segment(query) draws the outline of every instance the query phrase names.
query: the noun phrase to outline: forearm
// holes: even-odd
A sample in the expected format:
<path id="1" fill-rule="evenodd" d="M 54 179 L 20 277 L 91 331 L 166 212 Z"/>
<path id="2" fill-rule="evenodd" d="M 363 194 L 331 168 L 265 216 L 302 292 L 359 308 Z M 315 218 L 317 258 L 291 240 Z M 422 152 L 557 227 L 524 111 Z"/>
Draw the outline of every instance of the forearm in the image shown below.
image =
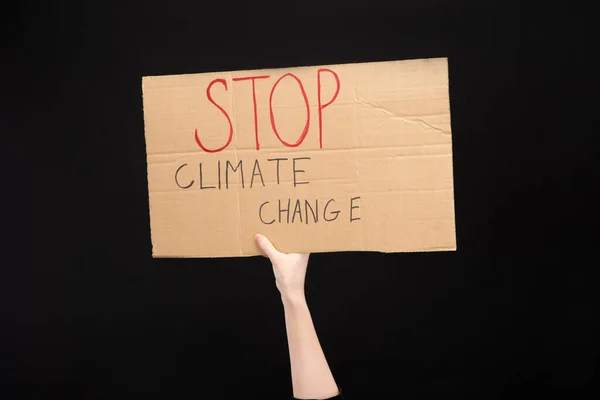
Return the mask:
<path id="1" fill-rule="evenodd" d="M 283 299 L 292 376 L 294 397 L 300 399 L 325 399 L 338 395 L 338 388 L 328 365 L 313 324 L 309 309 L 304 296 L 296 296 L 294 299 Z"/>

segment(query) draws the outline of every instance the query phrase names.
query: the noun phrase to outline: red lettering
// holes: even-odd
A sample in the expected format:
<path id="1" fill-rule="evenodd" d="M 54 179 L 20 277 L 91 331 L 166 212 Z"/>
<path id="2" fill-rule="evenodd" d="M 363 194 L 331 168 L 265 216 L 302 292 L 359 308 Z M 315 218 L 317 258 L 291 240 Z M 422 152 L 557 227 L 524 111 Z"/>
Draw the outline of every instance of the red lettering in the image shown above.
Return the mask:
<path id="1" fill-rule="evenodd" d="M 275 82 L 272 87 L 269 98 L 270 120 L 273 131 L 276 136 L 283 145 L 287 147 L 297 147 L 301 145 L 307 136 L 310 126 L 310 104 L 302 81 L 292 73 L 286 73 Z M 299 137 L 295 143 L 288 143 L 282 138 L 277 129 L 275 121 L 273 105 L 273 96 L 278 85 L 285 77 L 291 77 L 297 82 L 300 88 L 302 96 L 306 106 L 306 123 Z M 332 104 L 337 98 L 341 89 L 340 80 L 338 74 L 332 70 L 327 68 L 320 68 L 317 72 L 317 90 L 319 141 L 320 148 L 323 148 L 323 110 Z M 233 135 L 233 125 L 230 117 L 223 107 L 217 104 L 212 98 L 211 91 L 214 84 L 219 83 L 223 85 L 226 91 L 228 90 L 226 79 L 216 79 L 211 81 L 206 90 L 206 95 L 208 100 L 223 113 L 229 124 L 229 135 L 227 141 L 222 147 L 215 149 L 210 149 L 204 146 L 199 137 L 197 128 L 195 129 L 194 136 L 198 146 L 206 152 L 211 153 L 220 152 L 229 146 L 232 141 Z M 250 76 L 233 78 L 233 82 L 244 81 L 251 80 L 252 90 L 252 98 L 254 118 L 254 125 L 256 150 L 260 150 L 259 132 L 258 123 L 258 110 L 256 90 L 256 80 L 271 78 L 267 75 L 261 75 L 259 76 Z M 323 102 L 321 90 L 321 74 L 327 72 L 332 74 L 336 84 L 336 89 L 331 99 L 327 102 Z"/>
<path id="2" fill-rule="evenodd" d="M 304 88 L 302 83 L 295 75 L 291 73 L 287 73 L 278 79 L 273 86 L 270 95 L 269 103 L 270 109 L 270 117 L 272 128 L 275 134 L 282 144 L 288 147 L 298 147 L 302 143 L 306 136 L 308 132 L 310 124 L 310 110 L 307 95 Z M 305 126 L 297 142 L 293 144 L 288 143 L 281 138 L 276 128 L 275 123 L 273 109 L 272 104 L 273 96 L 275 89 L 281 80 L 288 76 L 294 78 L 298 83 L 300 87 L 306 106 L 307 114 L 307 118 Z"/>
<path id="3" fill-rule="evenodd" d="M 196 128 L 194 135 L 197 143 L 205 152 L 212 153 L 219 152 L 223 150 L 231 143 L 233 135 L 233 126 L 230 118 L 226 111 L 213 100 L 210 91 L 212 87 L 215 83 L 221 83 L 227 91 L 227 84 L 226 80 L 222 79 L 214 79 L 208 86 L 206 90 L 206 95 L 209 101 L 214 105 L 224 114 L 228 121 L 230 129 L 228 139 L 225 145 L 220 148 L 212 150 L 207 148 L 202 144 L 200 139 L 198 135 L 198 131 Z"/>
<path id="4" fill-rule="evenodd" d="M 338 75 L 333 71 L 329 69 L 325 68 L 320 68 L 322 69 L 318 69 L 317 77 L 318 95 L 318 108 L 319 130 L 319 136 L 320 148 L 323 148 L 322 137 L 323 139 L 322 120 L 322 110 L 329 106 L 337 97 L 339 93 L 340 87 L 340 81 Z M 321 100 L 321 72 L 330 72 L 334 77 L 336 81 L 337 87 L 334 95 L 332 99 L 328 102 L 322 105 Z"/>
<path id="5" fill-rule="evenodd" d="M 256 150 L 260 149 L 258 134 L 258 126 L 257 105 L 255 87 L 255 79 L 265 79 L 271 76 L 266 75 L 264 76 L 254 76 L 237 78 L 233 78 L 233 81 L 237 81 L 252 80 L 252 95 L 254 115 L 255 135 L 256 146 Z"/>

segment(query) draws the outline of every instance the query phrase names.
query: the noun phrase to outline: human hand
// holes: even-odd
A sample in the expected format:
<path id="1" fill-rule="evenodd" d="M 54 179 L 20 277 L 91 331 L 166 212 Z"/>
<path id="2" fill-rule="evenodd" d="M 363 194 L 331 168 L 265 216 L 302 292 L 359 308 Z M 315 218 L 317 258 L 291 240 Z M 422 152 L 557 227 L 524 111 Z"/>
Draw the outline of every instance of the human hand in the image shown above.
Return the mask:
<path id="1" fill-rule="evenodd" d="M 275 248 L 268 238 L 258 233 L 255 237 L 257 244 L 265 256 L 271 261 L 276 282 L 276 285 L 281 295 L 284 302 L 291 301 L 304 301 L 304 286 L 309 254 L 282 253 Z"/>

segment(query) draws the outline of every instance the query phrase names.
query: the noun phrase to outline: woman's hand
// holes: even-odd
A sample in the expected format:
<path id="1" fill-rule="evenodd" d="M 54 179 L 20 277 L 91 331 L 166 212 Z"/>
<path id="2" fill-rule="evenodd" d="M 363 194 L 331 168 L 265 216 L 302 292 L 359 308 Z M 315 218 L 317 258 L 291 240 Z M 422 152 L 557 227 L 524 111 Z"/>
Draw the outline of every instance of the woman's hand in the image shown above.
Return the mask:
<path id="1" fill-rule="evenodd" d="M 265 235 L 256 234 L 255 239 L 259 247 L 265 256 L 271 261 L 276 281 L 276 285 L 281 294 L 283 302 L 289 302 L 304 301 L 304 289 L 307 266 L 309 258 L 309 254 L 288 254 L 279 252 Z"/>

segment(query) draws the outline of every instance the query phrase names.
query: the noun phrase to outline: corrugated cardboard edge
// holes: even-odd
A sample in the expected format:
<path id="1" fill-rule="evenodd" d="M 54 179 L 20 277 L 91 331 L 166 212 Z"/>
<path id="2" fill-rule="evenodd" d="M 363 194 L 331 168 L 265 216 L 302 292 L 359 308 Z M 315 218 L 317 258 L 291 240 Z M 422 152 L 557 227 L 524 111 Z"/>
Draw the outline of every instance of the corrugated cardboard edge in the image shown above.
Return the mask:
<path id="1" fill-rule="evenodd" d="M 156 75 L 147 75 L 142 77 L 142 86 L 145 79 L 149 79 L 170 76 L 193 76 L 197 75 L 218 73 L 223 74 L 229 74 L 242 72 L 263 71 L 280 71 L 290 69 L 307 69 L 327 67 L 338 66 L 347 66 L 369 64 L 378 64 L 398 62 L 403 62 L 427 60 L 433 61 L 434 60 L 445 60 L 448 66 L 448 57 L 427 57 L 423 58 L 418 58 L 396 59 L 373 61 L 350 62 L 346 62 L 330 64 L 320 64 L 297 66 L 292 65 L 277 67 L 269 67 L 246 69 L 222 70 L 210 70 L 201 72 L 189 73 L 168 73 Z"/>
<path id="2" fill-rule="evenodd" d="M 446 73 L 448 96 L 448 111 L 450 131 L 451 151 L 451 156 L 450 161 L 451 165 L 452 187 L 452 214 L 454 230 L 454 247 L 446 250 L 447 251 L 458 251 L 458 238 L 457 229 L 456 206 L 456 177 L 454 163 L 455 154 L 454 149 L 454 131 L 452 121 L 452 102 L 450 86 L 451 83 L 450 78 L 449 57 L 443 57 L 446 62 Z M 445 251 L 440 249 L 432 251 Z"/>
<path id="3" fill-rule="evenodd" d="M 149 185 L 150 180 L 149 171 L 149 156 L 147 148 L 146 125 L 146 114 L 144 104 L 144 95 L 145 81 L 149 80 L 153 77 L 146 76 L 141 78 L 142 88 L 142 110 L 143 116 L 144 138 L 144 144 L 146 156 L 146 174 L 147 182 L 146 186 L 148 191 L 147 194 L 148 197 L 149 211 L 148 215 L 149 219 L 149 227 L 151 250 L 151 254 L 153 258 L 160 258 L 155 255 L 154 242 L 152 235 L 152 202 L 150 194 Z"/>
<path id="4" fill-rule="evenodd" d="M 452 248 L 438 247 L 440 248 L 434 248 L 414 250 L 394 251 L 379 251 L 369 250 L 365 251 L 361 250 L 338 250 L 323 252 L 313 252 L 309 254 L 320 254 L 343 253 L 361 253 L 384 254 L 393 254 L 432 253 L 456 252 L 456 247 Z M 238 256 L 202 256 L 201 259 L 214 259 L 237 258 L 245 258 L 261 256 L 263 255 L 257 250 L 256 254 L 245 253 Z M 151 256 L 156 259 L 198 259 L 199 257 L 191 255 L 190 256 L 174 255 L 153 255 Z"/>

